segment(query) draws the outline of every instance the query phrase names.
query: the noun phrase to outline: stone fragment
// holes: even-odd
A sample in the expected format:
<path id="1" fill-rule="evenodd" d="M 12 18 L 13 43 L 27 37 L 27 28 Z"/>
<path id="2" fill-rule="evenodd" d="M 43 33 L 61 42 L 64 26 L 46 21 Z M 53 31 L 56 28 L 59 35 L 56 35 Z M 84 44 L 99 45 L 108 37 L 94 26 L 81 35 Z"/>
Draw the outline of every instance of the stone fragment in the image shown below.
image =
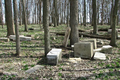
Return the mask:
<path id="1" fill-rule="evenodd" d="M 96 52 L 95 51 L 94 59 L 102 60 L 106 60 L 106 55 L 104 53 Z"/>
<path id="2" fill-rule="evenodd" d="M 76 63 L 81 61 L 81 58 L 69 58 L 69 62 Z"/>
<path id="3" fill-rule="evenodd" d="M 75 43 L 74 46 L 74 56 L 77 57 L 86 58 L 90 58 L 91 59 L 93 55 L 93 43 L 91 42 L 78 42 L 80 43 Z"/>
<path id="4" fill-rule="evenodd" d="M 100 52 L 107 53 L 112 53 L 112 46 L 108 45 L 106 45 L 102 47 L 102 51 Z"/>
<path id="5" fill-rule="evenodd" d="M 26 73 L 31 73 L 35 72 L 35 71 L 40 69 L 44 67 L 45 66 L 37 65 L 27 70 Z"/>
<path id="6" fill-rule="evenodd" d="M 9 42 L 9 39 L 7 38 L 0 38 L 0 41 L 7 42 Z"/>
<path id="7" fill-rule="evenodd" d="M 62 54 L 62 49 L 55 49 L 55 48 L 51 50 L 47 55 L 47 63 L 50 64 L 54 64 L 54 65 L 58 64 L 58 61 L 61 60 Z"/>

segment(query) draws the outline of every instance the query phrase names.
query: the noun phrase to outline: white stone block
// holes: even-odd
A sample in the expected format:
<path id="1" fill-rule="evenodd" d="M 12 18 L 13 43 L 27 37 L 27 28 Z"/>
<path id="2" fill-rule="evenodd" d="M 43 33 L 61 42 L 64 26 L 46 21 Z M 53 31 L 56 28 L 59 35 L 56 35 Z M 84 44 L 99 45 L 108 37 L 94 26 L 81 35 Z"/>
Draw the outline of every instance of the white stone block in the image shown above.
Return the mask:
<path id="1" fill-rule="evenodd" d="M 96 49 L 97 47 L 96 41 L 97 43 L 96 39 L 88 39 L 81 42 L 92 42 L 93 44 L 93 49 Z"/>
<path id="2" fill-rule="evenodd" d="M 57 64 L 60 59 L 61 61 L 62 53 L 62 49 L 52 49 L 47 55 L 47 60 L 48 64 L 55 64 L 56 65 Z"/>
<path id="3" fill-rule="evenodd" d="M 100 52 L 108 53 L 112 53 L 112 46 L 108 45 L 106 45 L 102 47 L 102 51 Z"/>
<path id="4" fill-rule="evenodd" d="M 91 42 L 78 42 L 80 43 L 75 43 L 74 46 L 74 56 L 77 57 L 86 58 L 90 58 L 91 59 L 93 55 L 93 43 Z"/>
<path id="5" fill-rule="evenodd" d="M 26 37 L 23 35 L 19 35 L 20 41 L 31 41 L 31 37 Z M 13 40 L 16 40 L 16 35 L 10 35 L 9 38 Z"/>
<path id="6" fill-rule="evenodd" d="M 96 52 L 95 51 L 94 59 L 105 60 L 106 60 L 106 55 L 104 53 Z"/>

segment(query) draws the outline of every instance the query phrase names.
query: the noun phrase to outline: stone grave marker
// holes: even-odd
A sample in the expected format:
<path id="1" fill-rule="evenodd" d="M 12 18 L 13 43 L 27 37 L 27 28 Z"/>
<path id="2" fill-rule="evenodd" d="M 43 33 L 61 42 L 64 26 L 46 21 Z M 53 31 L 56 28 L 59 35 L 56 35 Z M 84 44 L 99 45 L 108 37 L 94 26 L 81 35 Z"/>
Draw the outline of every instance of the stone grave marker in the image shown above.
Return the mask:
<path id="1" fill-rule="evenodd" d="M 58 64 L 58 61 L 61 60 L 62 54 L 62 49 L 55 49 L 55 48 L 51 50 L 47 55 L 47 63 L 49 64 L 53 64 L 54 65 Z"/>
<path id="2" fill-rule="evenodd" d="M 91 59 L 93 55 L 93 43 L 91 42 L 78 42 L 80 43 L 75 43 L 74 46 L 74 56 L 76 57 L 87 58 Z"/>
<path id="3" fill-rule="evenodd" d="M 31 41 L 31 37 L 27 37 L 23 35 L 19 35 L 20 41 Z M 14 41 L 16 40 L 16 35 L 10 35 L 9 38 L 10 39 Z"/>
<path id="4" fill-rule="evenodd" d="M 63 46 L 66 47 L 67 47 L 68 42 L 71 31 L 71 28 L 69 27 L 67 27 L 64 38 L 63 42 Z"/>

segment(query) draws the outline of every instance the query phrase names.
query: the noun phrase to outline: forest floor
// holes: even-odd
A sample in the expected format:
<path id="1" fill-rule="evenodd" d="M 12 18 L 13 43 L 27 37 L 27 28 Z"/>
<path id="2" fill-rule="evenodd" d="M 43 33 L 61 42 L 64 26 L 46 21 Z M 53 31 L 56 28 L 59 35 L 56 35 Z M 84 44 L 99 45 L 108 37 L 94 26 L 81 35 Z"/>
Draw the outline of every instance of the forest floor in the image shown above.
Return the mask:
<path id="1" fill-rule="evenodd" d="M 19 27 L 20 33 L 20 35 L 32 35 L 32 40 L 30 41 L 20 41 L 21 49 L 20 57 L 15 57 L 14 55 L 16 52 L 15 41 L 4 42 L 0 42 L 0 80 L 116 80 L 120 79 L 120 40 L 117 40 L 117 43 L 118 47 L 115 47 L 114 46 L 112 54 L 108 53 L 105 54 L 107 58 L 106 60 L 102 61 L 103 60 L 85 59 L 81 59 L 81 61 L 74 62 L 70 62 L 68 58 L 73 57 L 69 54 L 73 51 L 67 48 L 62 48 L 62 59 L 63 60 L 59 61 L 58 65 L 48 65 L 44 56 L 44 32 L 42 28 L 40 31 L 40 27 L 37 25 L 31 25 L 27 26 L 30 28 L 34 28 L 34 30 L 29 30 L 28 32 L 24 32 L 24 27 L 22 26 Z M 66 25 L 61 25 L 57 27 L 49 27 L 50 31 L 50 38 L 51 48 L 61 48 L 62 42 L 64 38 L 64 36 L 59 36 L 54 33 L 59 32 L 65 32 L 66 28 Z M 6 26 L 4 26 L 3 30 L 2 28 L 0 25 L 0 36 L 1 38 L 6 36 L 7 32 Z M 37 65 L 41 66 L 39 69 L 32 73 L 26 73 L 27 70 L 35 66 Z M 93 28 L 89 26 L 83 27 L 85 26 L 79 26 L 79 29 L 82 29 L 87 30 L 91 29 Z M 102 39 L 101 40 L 105 41 L 105 44 L 104 45 L 109 45 L 110 41 L 111 40 Z M 98 26 L 98 28 L 109 28 L 109 26 L 105 25 L 103 26 Z M 88 39 L 90 38 L 85 37 L 81 37 L 80 40 Z M 108 33 L 106 32 L 99 32 L 99 34 L 103 34 L 105 35 Z M 99 44 L 96 46 L 100 47 L 104 46 Z M 119 28 L 118 25 L 117 28 Z"/>

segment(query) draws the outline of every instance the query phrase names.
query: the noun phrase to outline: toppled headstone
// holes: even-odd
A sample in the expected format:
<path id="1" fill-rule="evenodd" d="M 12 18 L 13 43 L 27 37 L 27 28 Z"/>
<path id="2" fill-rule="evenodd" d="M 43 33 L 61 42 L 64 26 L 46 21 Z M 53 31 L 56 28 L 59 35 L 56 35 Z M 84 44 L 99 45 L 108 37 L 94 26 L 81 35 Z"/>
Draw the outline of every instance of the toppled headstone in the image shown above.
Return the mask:
<path id="1" fill-rule="evenodd" d="M 26 37 L 23 35 L 19 35 L 20 41 L 31 41 L 31 37 Z M 9 38 L 14 41 L 16 40 L 16 35 L 10 35 Z"/>
<path id="2" fill-rule="evenodd" d="M 58 61 L 61 60 L 62 54 L 62 49 L 52 49 L 47 55 L 47 63 L 50 64 L 54 64 L 54 65 L 58 64 Z"/>
<path id="3" fill-rule="evenodd" d="M 102 60 L 106 60 L 106 57 L 104 53 L 96 52 L 95 51 L 94 58 L 95 59 Z"/>
<path id="4" fill-rule="evenodd" d="M 74 46 L 74 56 L 77 57 L 86 58 L 90 58 L 91 59 L 93 55 L 93 43 L 91 42 L 78 42 L 80 43 L 75 43 Z"/>
<path id="5" fill-rule="evenodd" d="M 93 49 L 96 49 L 97 48 L 96 39 L 88 39 L 81 42 L 92 42 L 93 44 Z"/>
<path id="6" fill-rule="evenodd" d="M 0 41 L 7 42 L 9 42 L 9 39 L 7 38 L 0 38 Z"/>
<path id="7" fill-rule="evenodd" d="M 106 45 L 102 47 L 102 51 L 100 52 L 107 53 L 112 53 L 112 46 L 108 45 Z"/>
<path id="8" fill-rule="evenodd" d="M 27 70 L 26 73 L 32 73 L 39 69 L 43 68 L 45 66 L 37 65 Z"/>
<path id="9" fill-rule="evenodd" d="M 68 42 L 71 30 L 70 26 L 69 28 L 68 26 L 65 33 L 65 36 L 63 42 L 63 46 L 66 47 L 67 47 Z"/>

